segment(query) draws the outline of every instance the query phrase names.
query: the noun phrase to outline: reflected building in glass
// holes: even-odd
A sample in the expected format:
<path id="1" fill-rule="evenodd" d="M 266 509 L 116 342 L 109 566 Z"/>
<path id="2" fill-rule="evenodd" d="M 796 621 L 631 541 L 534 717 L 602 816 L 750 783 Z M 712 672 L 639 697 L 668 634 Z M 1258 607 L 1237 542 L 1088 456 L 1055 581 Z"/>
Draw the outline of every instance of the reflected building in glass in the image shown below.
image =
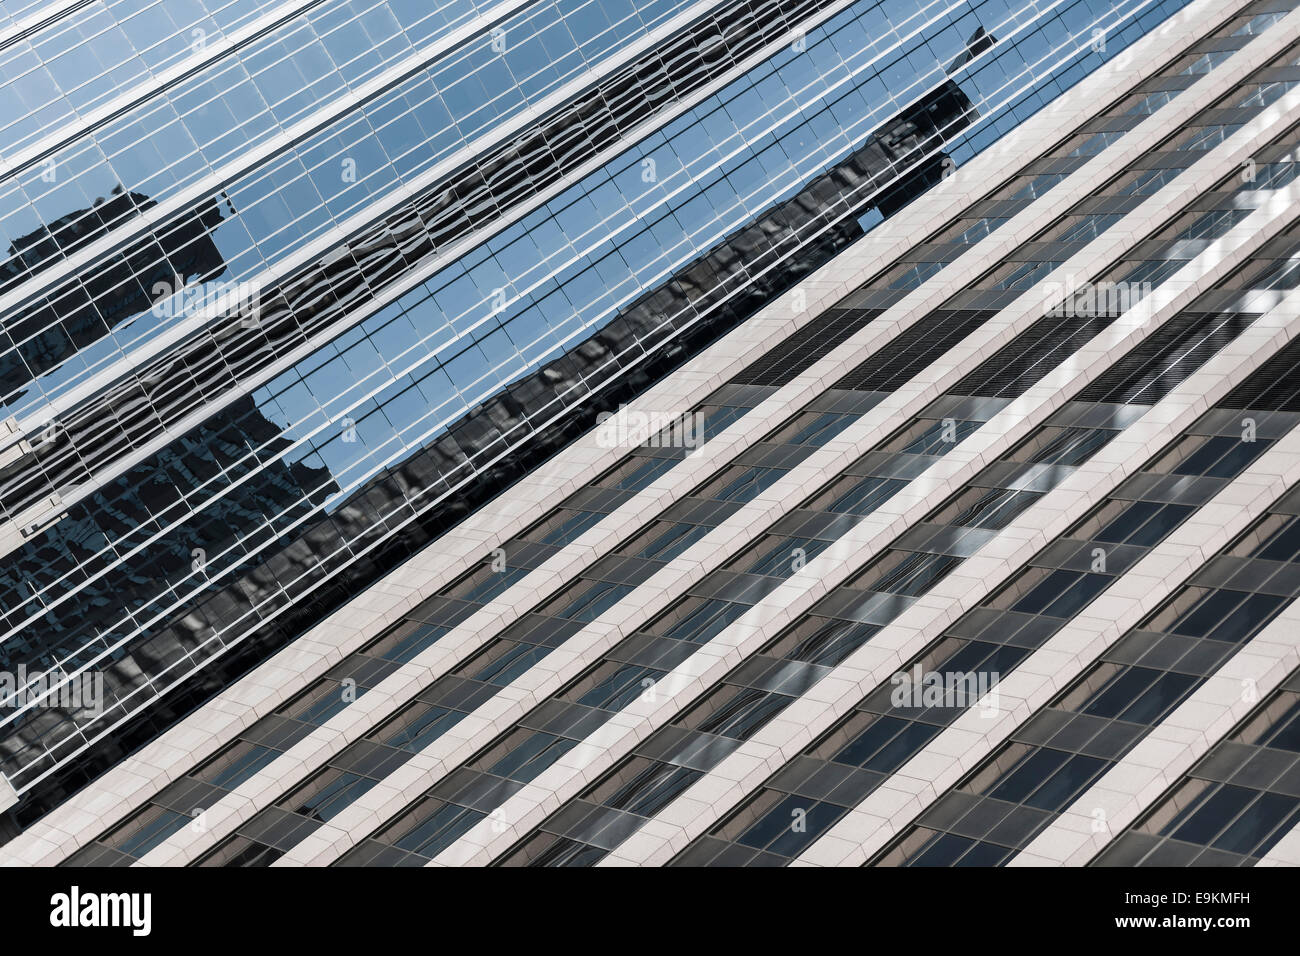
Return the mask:
<path id="1" fill-rule="evenodd" d="M 1026 445 L 978 451 L 986 472 L 943 479 L 956 497 L 879 534 L 811 607 L 790 603 L 779 641 L 750 648 L 694 701 L 669 679 L 901 493 L 971 442 L 1131 310 L 1183 286 L 1176 271 L 1269 211 L 1294 132 L 1255 127 L 1299 79 L 1290 2 L 1179 0 L 720 2 L 657 0 L 202 2 L 170 16 L 134 3 L 72 5 L 51 20 L 16 1 L 0 12 L 0 137 L 7 141 L 0 195 L 0 613 L 0 732 L 7 852 L 31 862 L 339 862 L 596 863 L 612 853 L 982 548 L 1213 360 L 1289 290 L 1290 223 L 1256 227 L 1266 251 L 1226 262 L 1198 302 L 1178 300 L 1149 345 L 1135 341 L 1040 417 L 1025 403 Z M 747 795 L 659 862 L 789 862 L 846 819 L 900 763 L 826 810 L 784 783 Z M 317 728 L 347 723 L 353 736 L 333 759 L 297 768 L 245 827 L 219 825 L 190 845 L 185 824 L 288 763 Z M 567 753 L 615 714 L 658 697 L 675 702 L 649 719 L 646 749 L 613 754 L 598 783 L 570 792 L 557 783 Z M 346 831 L 376 782 L 430 752 L 454 770 L 375 832 Z M 1150 474 L 1233 480 L 1291 428 L 1282 384 L 1258 384 L 1240 409 L 1264 409 L 1255 456 L 1223 448 L 1205 472 L 1131 462 Z M 910 759 L 961 715 L 951 702 L 894 712 L 871 696 L 850 715 Z M 474 857 L 475 827 L 538 779 L 554 780 L 563 805 L 554 817 L 520 816 L 517 843 Z M 1055 804 L 1011 843 L 936 822 L 871 851 L 873 860 L 910 862 L 949 836 L 1021 851 L 1067 809 Z M 1117 309 L 1078 308 L 1016 324 L 1009 312 L 1055 284 L 1072 303 L 1081 283 L 1137 291 Z M 695 417 L 694 443 L 596 439 L 597 427 L 628 413 Z M 525 709 L 462 751 L 446 750 L 463 715 L 493 713 L 520 686 Z M 1140 543 L 1117 540 L 1116 576 L 1173 534 L 1192 511 L 1163 513 Z M 1087 604 L 1111 578 L 1064 582 L 1080 559 L 1058 542 L 1045 578 Z M 1209 503 L 1170 484 L 1113 500 L 1192 509 Z M 999 666 L 1008 672 L 1052 635 L 1028 623 L 1037 643 L 1004 638 Z M 54 850 L 40 842 L 90 800 L 101 810 Z M 320 828 L 344 828 L 337 861 L 309 856 Z M 720 532 L 768 501 L 743 527 L 755 539 L 731 555 Z M 1225 181 L 1248 135 L 1255 179 Z M 1183 428 L 1198 439 L 1225 437 L 1228 418 Z M 1083 549 L 1101 518 L 1056 536 Z M 785 837 L 790 810 L 805 810 L 808 839 Z M 97 69 L 65 38 L 95 34 Z M 1151 222 L 1154 199 L 1179 186 L 1179 204 Z M 1076 263 L 1098 248 L 1112 253 L 1087 276 Z M 994 799 L 970 783 L 944 801 Z M 780 499 L 795 480 L 812 499 Z"/>

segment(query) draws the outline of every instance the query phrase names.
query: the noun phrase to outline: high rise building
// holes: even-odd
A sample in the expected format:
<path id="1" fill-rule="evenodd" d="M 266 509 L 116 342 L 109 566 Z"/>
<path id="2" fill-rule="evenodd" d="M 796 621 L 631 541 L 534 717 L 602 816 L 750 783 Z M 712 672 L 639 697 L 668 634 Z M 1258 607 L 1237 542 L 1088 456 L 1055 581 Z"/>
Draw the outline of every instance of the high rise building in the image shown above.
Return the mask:
<path id="1" fill-rule="evenodd" d="M 1158 865 L 1300 864 L 1300 315 L 1300 16 L 1294 0 L 946 0 L 718 3 L 665 0 L 205 0 L 194 2 L 0 2 L 0 328 L 0 768 L 5 790 L 1 860 L 40 865 Z"/>

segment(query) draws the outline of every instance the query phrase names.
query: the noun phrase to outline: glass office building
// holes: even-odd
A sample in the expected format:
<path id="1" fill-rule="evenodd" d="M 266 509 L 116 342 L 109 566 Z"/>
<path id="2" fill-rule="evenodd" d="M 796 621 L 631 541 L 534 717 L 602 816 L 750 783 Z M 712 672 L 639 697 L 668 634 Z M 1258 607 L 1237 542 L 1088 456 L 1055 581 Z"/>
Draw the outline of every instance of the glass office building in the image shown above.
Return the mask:
<path id="1" fill-rule="evenodd" d="M 945 865 L 1300 861 L 1300 791 L 1293 782 L 1291 641 L 1297 436 L 1295 150 L 1300 144 L 1300 22 L 1290 0 L 934 0 L 831 2 L 228 0 L 27 4 L 0 2 L 0 328 L 0 746 L 6 859 L 23 863 L 203 865 Z M 1186 754 L 1165 797 L 1118 799 L 1148 749 L 1211 705 L 1223 705 L 1210 751 Z M 1221 682 L 1242 673 L 1255 699 L 1223 701 Z"/>

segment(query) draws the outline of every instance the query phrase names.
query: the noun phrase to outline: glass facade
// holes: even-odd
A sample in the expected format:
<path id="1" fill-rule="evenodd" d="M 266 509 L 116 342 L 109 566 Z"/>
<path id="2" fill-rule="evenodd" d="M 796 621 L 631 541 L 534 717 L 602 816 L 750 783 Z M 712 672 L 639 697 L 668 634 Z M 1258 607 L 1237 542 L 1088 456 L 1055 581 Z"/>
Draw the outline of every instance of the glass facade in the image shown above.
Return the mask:
<path id="1" fill-rule="evenodd" d="M 249 637 L 282 642 L 309 622 L 302 599 L 328 582 L 345 591 L 375 570 L 368 554 L 469 483 L 485 481 L 491 465 L 673 343 L 727 328 L 973 154 L 1166 17 L 1178 3 L 1015 5 L 987 0 L 968 5 L 768 3 L 741 10 L 682 4 L 530 3 L 451 51 L 437 41 L 479 13 L 469 5 L 386 4 L 383 21 L 396 39 L 355 62 L 335 53 L 306 72 L 356 13 L 349 4 L 319 4 L 159 91 L 123 81 L 129 107 L 108 124 L 89 123 L 8 181 L 13 234 L 6 401 L 28 446 L 0 477 L 0 506 L 22 533 L 0 570 L 7 667 L 106 674 L 106 708 L 97 718 L 21 706 L 4 717 L 4 762 L 13 784 L 24 790 Z M 254 89 L 267 108 L 234 129 L 182 104 L 219 102 L 190 88 L 221 92 L 228 109 Z M 375 79 L 412 49 L 433 57 L 336 116 L 340 90 Z M 226 315 L 211 294 L 288 270 Z M 160 170 L 146 162 L 160 135 L 195 146 Z M 304 113 L 321 128 L 249 165 Z M 285 99 L 271 61 L 320 80 Z M 295 31 L 294 56 L 283 58 L 286 31 Z M 556 190 L 567 170 L 583 177 Z"/>
<path id="2" fill-rule="evenodd" d="M 150 743 L 191 728 L 192 713 L 250 672 L 285 688 L 192 757 L 184 749 L 149 786 L 77 830 L 58 864 L 248 866 L 305 862 L 308 845 L 329 843 L 317 864 L 413 866 L 464 858 L 506 867 L 610 863 L 772 729 L 793 722 L 913 608 L 930 606 L 976 555 L 1031 530 L 1065 484 L 1120 448 L 1130 457 L 1117 486 L 1016 558 L 1006 578 L 900 658 L 902 671 L 972 674 L 996 687 L 1268 456 L 1284 455 L 1300 410 L 1300 351 L 1285 345 L 1150 448 L 1128 437 L 1269 321 L 1300 281 L 1300 227 L 1292 216 L 1300 133 L 1286 118 L 1300 83 L 1294 0 L 1237 0 L 1209 13 L 1198 0 L 481 0 L 108 0 L 47 6 L 0 0 L 0 533 L 0 676 L 0 773 L 14 793 L 0 835 L 18 847 Z M 869 865 L 1007 865 L 1286 609 L 1300 590 L 1291 495 L 1261 505 L 1246 529 L 867 855 Z M 950 694 L 918 706 L 870 685 L 760 780 L 734 786 L 662 865 L 780 867 L 805 858 L 907 765 L 929 753 L 974 706 Z M 1289 738 L 1297 690 L 1292 674 L 1091 862 L 1259 862 L 1300 822 Z M 618 451 L 535 514 L 513 506 L 515 484 L 598 422 L 794 291 L 827 274 L 849 289 L 691 400 L 692 441 L 668 429 Z M 314 674 L 300 679 L 266 662 L 452 529 L 495 508 L 525 516 Z M 993 151 L 1100 74 L 1109 92 L 965 192 L 944 215 L 922 221 L 912 202 Z M 570 768 L 658 692 L 675 695 L 593 774 Z M 891 228 L 916 221 L 926 229 L 848 277 L 826 272 Z M 753 614 L 789 601 L 822 555 L 839 561 L 836 578 L 774 624 Z M 701 447 L 718 463 L 614 528 Z M 1197 25 L 1153 62 L 1129 63 L 1177 13 L 1196 8 Z M 1110 335 L 1125 336 L 1048 407 L 1040 392 Z M 503 842 L 485 831 L 539 788 L 553 797 Z M 726 656 L 741 630 L 763 638 L 684 694 L 680 675 Z M 430 763 L 440 768 L 381 811 L 373 805 L 393 776 Z M 902 500 L 916 509 L 844 561 L 844 541 L 892 515 Z M 1182 296 L 1155 326 L 1130 332 L 1131 314 Z M 336 749 L 303 755 L 313 732 L 346 726 Z M 1009 409 L 1027 409 L 1024 433 L 997 445 Z M 214 833 L 190 825 L 209 807 L 234 804 Z M 776 417 L 767 411 L 808 373 L 816 380 Z M 829 462 L 810 484 L 788 491 L 810 462 Z M 295 759 L 270 793 L 257 782 Z M 724 453 L 718 435 L 747 435 Z"/>

